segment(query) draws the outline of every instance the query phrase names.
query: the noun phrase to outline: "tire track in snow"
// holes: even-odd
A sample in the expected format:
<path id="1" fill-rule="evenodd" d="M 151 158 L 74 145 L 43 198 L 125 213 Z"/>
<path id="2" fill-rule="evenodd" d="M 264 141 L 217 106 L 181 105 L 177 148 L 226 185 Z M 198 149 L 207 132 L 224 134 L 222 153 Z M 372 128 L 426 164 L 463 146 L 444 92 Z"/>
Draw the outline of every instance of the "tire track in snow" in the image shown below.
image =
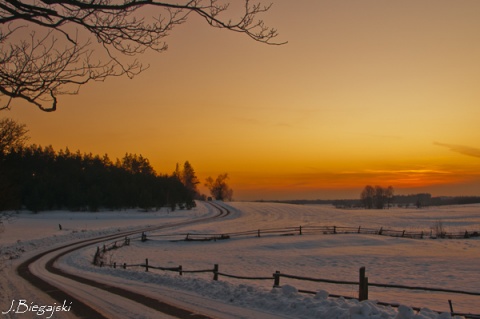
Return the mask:
<path id="1" fill-rule="evenodd" d="M 203 222 L 225 217 L 230 215 L 230 211 L 226 208 L 210 202 L 206 202 L 219 212 L 216 215 L 154 227 L 147 228 L 133 231 L 129 231 L 75 242 L 43 252 L 32 257 L 20 264 L 17 268 L 17 274 L 26 280 L 32 285 L 44 292 L 61 304 L 66 300 L 70 301 L 75 306 L 71 308 L 72 312 L 79 318 L 103 319 L 109 317 L 96 307 L 91 305 L 76 297 L 65 289 L 59 287 L 45 279 L 31 271 L 31 267 L 47 255 L 53 254 L 45 264 L 45 270 L 51 274 L 57 275 L 72 280 L 128 299 L 165 314 L 176 318 L 187 319 L 213 319 L 204 315 L 194 313 L 190 311 L 132 291 L 96 281 L 66 272 L 55 266 L 55 262 L 61 257 L 76 250 L 108 240 L 112 240 L 148 231 L 164 229 Z"/>

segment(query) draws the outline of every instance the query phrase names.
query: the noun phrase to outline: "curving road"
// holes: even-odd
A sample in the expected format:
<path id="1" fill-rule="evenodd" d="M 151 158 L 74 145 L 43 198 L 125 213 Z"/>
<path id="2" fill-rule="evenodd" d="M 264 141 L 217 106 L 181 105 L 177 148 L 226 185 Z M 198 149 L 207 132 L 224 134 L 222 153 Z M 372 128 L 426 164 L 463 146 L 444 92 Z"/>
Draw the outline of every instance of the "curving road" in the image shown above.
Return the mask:
<path id="1" fill-rule="evenodd" d="M 32 285 L 46 293 L 57 302 L 57 305 L 71 306 L 69 315 L 73 314 L 78 318 L 101 318 L 138 317 L 139 312 L 146 318 L 158 318 L 207 319 L 211 317 L 193 312 L 156 298 L 106 283 L 79 276 L 56 267 L 55 262 L 61 257 L 69 253 L 87 246 L 138 234 L 147 231 L 159 230 L 205 222 L 225 217 L 231 214 L 229 210 L 217 204 L 206 202 L 219 212 L 216 215 L 133 231 L 128 231 L 112 235 L 83 240 L 52 249 L 36 255 L 30 258 L 18 266 L 17 273 Z"/>

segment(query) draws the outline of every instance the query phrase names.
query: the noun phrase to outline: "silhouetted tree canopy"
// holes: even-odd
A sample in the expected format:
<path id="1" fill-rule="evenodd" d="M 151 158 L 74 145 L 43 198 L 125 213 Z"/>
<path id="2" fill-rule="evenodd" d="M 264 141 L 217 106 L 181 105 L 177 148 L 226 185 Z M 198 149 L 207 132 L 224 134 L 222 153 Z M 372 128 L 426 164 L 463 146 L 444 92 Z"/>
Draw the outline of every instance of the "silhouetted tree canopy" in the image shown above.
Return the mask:
<path id="1" fill-rule="evenodd" d="M 209 176 L 206 180 L 205 186 L 208 188 L 212 196 L 217 200 L 227 200 L 231 201 L 233 196 L 233 191 L 227 183 L 227 179 L 229 178 L 227 173 L 219 175 L 215 180 Z"/>
<path id="2" fill-rule="evenodd" d="M 213 0 L 190 0 L 168 1 L 142 0 L 0 0 L 0 95 L 7 98 L 0 102 L 0 109 L 9 109 L 14 98 L 22 99 L 45 111 L 56 111 L 58 96 L 64 94 L 76 94 L 80 86 L 92 81 L 102 81 L 109 77 L 125 75 L 132 78 L 147 67 L 134 58 L 148 50 L 160 52 L 167 50 L 167 45 L 164 41 L 174 27 L 183 23 L 192 15 L 200 16 L 210 26 L 244 34 L 256 41 L 269 44 L 279 44 L 272 41 L 277 35 L 277 30 L 266 26 L 259 16 L 269 10 L 271 5 L 252 3 L 248 0 L 234 2 L 234 6 L 242 5 L 243 9 L 239 14 L 236 8 L 232 9 L 229 2 Z"/>
<path id="3" fill-rule="evenodd" d="M 180 180 L 174 176 L 162 175 L 157 174 L 146 158 L 141 155 L 127 153 L 122 159 L 117 159 L 114 164 L 107 155 L 102 156 L 78 152 L 71 152 L 68 148 L 56 152 L 51 146 L 43 147 L 35 145 L 26 146 L 20 143 L 0 151 L 0 210 L 15 210 L 24 208 L 34 211 L 50 210 L 55 209 L 86 210 L 135 208 L 139 207 L 147 210 L 168 206 L 173 210 L 177 207 L 188 205 L 192 207 L 193 197 L 191 190 L 184 186 Z M 17 124 L 15 127 L 25 130 L 24 126 Z"/>
<path id="4" fill-rule="evenodd" d="M 28 139 L 26 125 L 18 123 L 12 119 L 6 118 L 0 119 L 0 153 L 7 153 L 12 149 L 17 148 L 23 146 Z"/>
<path id="5" fill-rule="evenodd" d="M 388 186 L 387 189 L 377 185 L 375 187 L 368 185 L 361 191 L 360 198 L 362 202 L 364 207 L 368 209 L 376 208 L 377 209 L 384 209 L 386 204 L 389 209 L 394 197 L 394 190 L 392 186 Z"/>

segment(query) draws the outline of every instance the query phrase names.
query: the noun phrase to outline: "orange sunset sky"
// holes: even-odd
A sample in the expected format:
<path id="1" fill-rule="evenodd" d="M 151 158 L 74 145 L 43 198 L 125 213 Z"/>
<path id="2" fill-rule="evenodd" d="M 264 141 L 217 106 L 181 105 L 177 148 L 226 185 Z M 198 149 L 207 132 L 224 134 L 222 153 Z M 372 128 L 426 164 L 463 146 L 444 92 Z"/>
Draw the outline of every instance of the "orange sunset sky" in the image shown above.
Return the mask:
<path id="1" fill-rule="evenodd" d="M 273 8 L 261 18 L 270 26 L 277 28 L 280 34 L 278 41 L 289 41 L 285 46 L 270 46 L 258 43 L 242 35 L 208 27 L 202 20 L 192 17 L 186 23 L 173 30 L 167 39 L 169 50 L 161 54 L 150 52 L 138 57 L 151 68 L 132 80 L 122 77 L 83 86 L 78 96 L 61 96 L 58 111 L 46 114 L 20 101 L 15 102 L 11 111 L 0 112 L 0 117 L 11 117 L 28 126 L 31 143 L 100 154 L 108 153 L 111 158 L 121 157 L 127 152 L 141 154 L 148 158 L 158 173 L 172 173 L 177 162 L 190 161 L 203 184 L 206 177 L 228 172 L 235 200 L 270 199 L 317 199 L 358 198 L 363 187 L 368 184 L 394 187 L 397 194 L 429 192 L 433 195 L 480 195 L 480 0 L 404 0 L 400 1 L 358 0 L 273 0 Z"/>

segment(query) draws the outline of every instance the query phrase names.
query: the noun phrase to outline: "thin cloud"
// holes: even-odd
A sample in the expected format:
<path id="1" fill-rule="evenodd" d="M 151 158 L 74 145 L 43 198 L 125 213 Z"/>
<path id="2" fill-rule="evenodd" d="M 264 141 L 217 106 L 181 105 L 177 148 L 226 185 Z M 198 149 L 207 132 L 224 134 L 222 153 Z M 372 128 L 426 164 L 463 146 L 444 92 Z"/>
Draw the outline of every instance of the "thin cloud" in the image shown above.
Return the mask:
<path id="1" fill-rule="evenodd" d="M 480 158 L 480 149 L 461 145 L 447 144 L 435 142 L 433 144 L 438 146 L 445 147 L 449 149 L 454 152 L 460 153 L 461 154 L 478 158 Z"/>

